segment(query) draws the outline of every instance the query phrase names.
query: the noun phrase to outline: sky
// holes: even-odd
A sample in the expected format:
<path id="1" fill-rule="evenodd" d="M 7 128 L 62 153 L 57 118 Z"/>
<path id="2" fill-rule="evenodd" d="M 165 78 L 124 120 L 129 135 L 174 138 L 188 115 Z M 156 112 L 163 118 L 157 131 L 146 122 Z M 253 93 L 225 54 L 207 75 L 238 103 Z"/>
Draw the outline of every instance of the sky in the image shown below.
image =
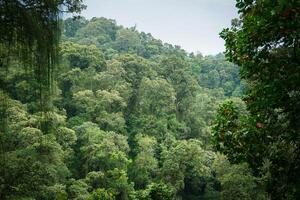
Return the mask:
<path id="1" fill-rule="evenodd" d="M 200 52 L 204 55 L 212 54 L 216 54 L 224 51 L 224 41 L 219 37 L 219 33 L 224 27 L 230 27 L 231 19 L 237 17 L 237 11 L 235 7 L 235 0 L 86 0 L 83 2 L 87 5 L 87 9 L 82 12 L 82 16 L 90 19 L 93 17 L 104 17 L 116 20 L 118 25 L 122 25 L 126 27 L 136 26 L 137 30 L 152 34 L 156 38 L 171 44 L 180 46 L 188 52 Z"/>

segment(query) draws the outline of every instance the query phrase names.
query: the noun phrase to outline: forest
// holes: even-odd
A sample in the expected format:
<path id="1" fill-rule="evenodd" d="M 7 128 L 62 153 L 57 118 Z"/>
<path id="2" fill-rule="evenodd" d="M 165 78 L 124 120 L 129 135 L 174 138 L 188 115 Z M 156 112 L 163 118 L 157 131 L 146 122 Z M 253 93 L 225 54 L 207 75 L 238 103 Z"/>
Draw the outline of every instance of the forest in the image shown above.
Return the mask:
<path id="1" fill-rule="evenodd" d="M 219 36 L 225 40 L 226 52 L 215 55 L 188 53 L 179 46 L 166 43 L 148 33 L 139 31 L 134 27 L 123 27 L 114 20 L 101 17 L 87 19 L 81 16 L 61 19 L 60 14 L 66 12 L 78 14 L 86 7 L 81 0 L 27 0 L 21 1 L 5 0 L 0 2 L 0 196 L 4 200 L 204 200 L 293 200 L 300 199 L 300 116 L 300 2 L 296 0 L 237 0 L 235 4 L 241 17 L 232 20 L 232 27 L 223 29 Z"/>

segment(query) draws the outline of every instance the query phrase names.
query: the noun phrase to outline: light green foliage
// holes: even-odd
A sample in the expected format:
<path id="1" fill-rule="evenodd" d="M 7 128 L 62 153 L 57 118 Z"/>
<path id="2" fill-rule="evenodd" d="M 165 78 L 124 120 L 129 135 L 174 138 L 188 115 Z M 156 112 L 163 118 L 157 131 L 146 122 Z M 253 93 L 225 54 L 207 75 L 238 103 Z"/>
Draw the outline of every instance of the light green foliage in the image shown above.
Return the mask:
<path id="1" fill-rule="evenodd" d="M 86 46 L 88 45 L 81 45 L 74 43 L 70 42 L 66 42 L 61 45 L 62 47 L 61 54 L 62 52 L 63 58 L 65 58 L 69 63 L 69 64 L 72 68 L 79 67 L 80 69 L 84 69 L 90 67 L 94 68 L 99 71 L 105 69 L 106 65 L 103 55 L 100 50 L 95 47 L 97 46 L 92 45 Z"/>
<path id="2" fill-rule="evenodd" d="M 134 127 L 132 131 L 135 133 L 143 133 L 154 136 L 160 138 L 164 136 L 168 130 L 168 125 L 172 123 L 171 120 L 174 119 L 175 105 L 175 92 L 171 84 L 170 84 L 164 79 L 159 79 L 151 80 L 148 78 L 143 78 L 140 84 L 139 89 L 137 93 L 138 97 L 137 100 L 135 110 L 132 117 L 132 122 L 134 123 Z"/>
<path id="3" fill-rule="evenodd" d="M 126 171 L 115 168 L 116 169 L 110 170 L 108 171 L 106 177 L 106 181 L 105 183 L 108 188 L 111 188 L 116 197 L 116 199 L 125 200 L 129 199 L 130 193 L 134 192 L 133 191 L 133 184 L 129 184 L 128 182 L 129 182 Z"/>
<path id="4" fill-rule="evenodd" d="M 148 78 L 144 78 L 141 82 L 138 93 L 139 98 L 138 99 L 138 104 L 137 106 L 140 113 L 147 115 L 153 115 L 159 117 L 170 114 L 175 111 L 175 92 L 171 84 L 170 84 L 164 79 L 157 79 L 151 80 Z"/>
<path id="5" fill-rule="evenodd" d="M 155 157 L 155 153 L 157 146 L 157 142 L 155 138 L 153 137 L 148 136 L 139 134 L 135 136 L 136 141 L 136 145 L 135 152 L 136 150 L 136 155 L 131 166 L 130 167 L 129 171 L 130 177 L 134 182 L 135 183 L 135 187 L 141 189 L 141 188 L 145 188 L 145 186 L 149 184 L 156 175 L 158 171 L 158 162 L 156 158 Z"/>
<path id="6" fill-rule="evenodd" d="M 115 60 L 119 62 L 121 66 L 125 71 L 125 80 L 135 89 L 137 89 L 141 81 L 144 76 L 150 76 L 155 73 L 151 70 L 151 65 L 152 63 L 145 59 L 141 57 L 137 56 L 133 54 L 124 54 L 115 58 Z"/>
<path id="7" fill-rule="evenodd" d="M 180 120 L 186 116 L 186 115 L 193 99 L 195 97 L 197 89 L 199 89 L 199 86 L 193 77 L 191 76 L 190 71 L 191 69 L 187 61 L 183 58 L 176 56 L 170 56 L 162 59 L 160 64 L 161 68 L 159 71 L 165 78 L 167 80 L 172 84 L 175 90 L 176 94 L 176 99 L 175 103 L 176 107 L 176 112 Z"/>
<path id="8" fill-rule="evenodd" d="M 88 200 L 113 200 L 115 199 L 114 195 L 110 192 L 104 189 L 98 189 L 92 193 L 89 197 Z"/>
<path id="9" fill-rule="evenodd" d="M 191 130 L 189 135 L 188 136 L 188 137 L 193 138 L 198 138 L 206 145 L 210 143 L 210 138 L 211 134 L 210 127 L 207 125 L 211 125 L 214 119 L 215 119 L 216 111 L 218 103 L 218 99 L 209 93 L 208 93 L 203 88 L 196 96 L 193 101 L 191 105 L 188 113 L 185 119 L 187 123 Z"/>
<path id="10" fill-rule="evenodd" d="M 100 87 L 100 89 L 107 90 L 118 90 L 122 97 L 128 100 L 129 97 L 131 92 L 130 84 L 126 81 L 125 76 L 126 78 L 126 72 L 120 61 L 118 60 L 113 59 L 113 60 L 108 61 L 107 70 L 97 74 L 97 81 Z"/>
<path id="11" fill-rule="evenodd" d="M 86 174 L 91 171 L 105 171 L 112 169 L 117 168 L 126 170 L 128 162 L 127 154 L 129 150 L 129 147 L 127 143 L 127 137 L 122 135 L 117 134 L 113 132 L 106 132 L 99 129 L 97 125 L 89 122 L 87 122 L 80 126 L 75 127 L 78 139 L 78 144 L 80 144 L 78 158 L 82 160 L 82 173 Z"/>
<path id="12" fill-rule="evenodd" d="M 19 102 L 11 99 L 2 92 L 2 97 L 6 98 L 6 101 L 8 105 L 7 115 L 7 132 L 1 132 L 2 149 L 6 150 L 1 152 L 0 166 L 1 174 L 1 186 L 0 195 L 6 198 L 29 197 L 33 197 L 39 199 L 44 198 L 57 192 L 57 195 L 64 197 L 66 196 L 63 187 L 55 184 L 57 183 L 62 183 L 64 179 L 68 176 L 69 172 L 64 161 L 66 157 L 64 151 L 60 145 L 56 140 L 55 134 L 50 133 L 45 135 L 39 128 L 35 121 L 35 116 L 29 114 L 24 106 Z M 64 129 L 63 125 L 63 121 L 60 123 L 52 119 L 51 122 L 57 125 L 59 129 Z"/>
<path id="13" fill-rule="evenodd" d="M 69 18 L 65 20 L 63 24 L 64 28 L 64 35 L 68 37 L 74 37 L 77 31 L 85 26 L 89 22 L 86 19 L 81 17 L 81 18 L 78 19 L 74 18 Z"/>
<path id="14" fill-rule="evenodd" d="M 122 111 L 125 109 L 126 104 L 122 98 L 117 91 L 113 91 L 109 92 L 104 90 L 99 90 L 94 93 L 93 91 L 89 90 L 83 90 L 85 91 L 80 91 L 74 94 L 74 105 L 79 115 L 81 114 L 90 121 L 97 123 L 103 130 L 123 132 L 125 131 L 124 126 L 125 126 L 125 122 Z"/>
<path id="15" fill-rule="evenodd" d="M 194 140 L 183 140 L 181 141 L 176 141 L 170 148 L 165 150 L 162 154 L 163 158 L 162 175 L 162 180 L 167 183 L 171 185 L 175 188 L 178 193 L 185 191 L 187 195 L 192 194 L 196 196 L 204 194 L 207 182 L 211 175 L 211 171 L 210 167 L 213 157 L 213 153 L 208 151 L 203 150 L 201 147 L 202 145 L 200 141 Z"/>
<path id="16" fill-rule="evenodd" d="M 162 200 L 160 199 L 167 200 L 172 200 L 176 198 L 174 189 L 170 186 L 166 184 L 162 183 L 152 183 L 148 185 L 148 186 L 145 190 L 141 190 L 137 192 L 137 199 L 142 200 Z"/>
<path id="17" fill-rule="evenodd" d="M 79 200 L 83 200 L 88 198 L 89 195 L 88 190 L 88 186 L 84 181 L 80 180 L 71 180 L 71 182 L 69 186 L 68 187 L 68 194 L 69 199 Z"/>
<path id="18" fill-rule="evenodd" d="M 81 44 L 85 44 L 88 45 L 93 44 L 100 48 L 107 43 L 110 42 L 116 38 L 116 33 L 118 29 L 117 25 L 116 27 L 116 22 L 113 20 L 102 18 L 92 18 L 87 25 L 77 31 L 75 35 L 75 39 Z"/>
<path id="19" fill-rule="evenodd" d="M 48 199 L 50 200 L 54 199 L 61 200 L 66 200 L 68 199 L 68 195 L 66 190 L 66 186 L 61 184 L 56 184 L 52 186 L 50 186 L 47 188 L 47 192 L 44 194 L 43 199 L 48 200 Z"/>
<path id="20" fill-rule="evenodd" d="M 59 144 L 64 148 L 72 147 L 72 145 L 74 145 L 77 139 L 76 135 L 74 130 L 65 127 L 61 127 L 57 129 L 56 134 L 56 139 Z"/>
<path id="21" fill-rule="evenodd" d="M 116 35 L 116 40 L 114 46 L 115 44 L 116 48 L 119 52 L 123 52 L 130 53 L 136 51 L 140 51 L 140 48 L 142 48 L 140 39 L 138 34 L 139 33 L 134 30 L 126 29 L 119 29 Z"/>

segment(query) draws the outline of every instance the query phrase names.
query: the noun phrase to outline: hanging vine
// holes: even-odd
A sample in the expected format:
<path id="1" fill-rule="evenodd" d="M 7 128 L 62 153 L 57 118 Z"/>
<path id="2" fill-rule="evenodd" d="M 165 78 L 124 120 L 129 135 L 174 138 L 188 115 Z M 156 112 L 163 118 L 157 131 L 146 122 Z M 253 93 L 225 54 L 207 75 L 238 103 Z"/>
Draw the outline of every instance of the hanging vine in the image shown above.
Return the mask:
<path id="1" fill-rule="evenodd" d="M 58 62 L 58 48 L 60 32 L 60 19 L 63 12 L 78 13 L 86 7 L 82 3 L 83 0 L 0 0 L 0 43 L 1 47 L 0 67 L 7 69 L 9 68 L 11 59 L 17 59 L 21 61 L 23 67 L 32 69 L 32 75 L 38 84 L 39 108 L 42 114 L 43 115 L 51 109 L 51 98 L 54 69 Z M 5 92 L 5 84 L 1 84 L 0 89 Z M 1 117 L 5 119 L 5 109 L 1 113 Z M 40 127 L 43 129 L 47 129 L 47 127 Z"/>

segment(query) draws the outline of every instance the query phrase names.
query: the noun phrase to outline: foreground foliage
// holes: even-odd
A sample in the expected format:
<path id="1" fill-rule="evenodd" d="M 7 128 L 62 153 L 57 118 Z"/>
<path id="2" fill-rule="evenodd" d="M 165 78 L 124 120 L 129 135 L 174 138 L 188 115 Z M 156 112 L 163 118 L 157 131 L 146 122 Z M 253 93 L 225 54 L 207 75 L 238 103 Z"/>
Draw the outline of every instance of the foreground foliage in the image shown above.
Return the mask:
<path id="1" fill-rule="evenodd" d="M 275 1 L 270 0 L 248 1 L 239 0 L 236 5 L 241 15 L 240 19 L 233 20 L 231 29 L 224 29 L 220 36 L 226 40 L 226 57 L 240 66 L 242 78 L 247 81 L 248 88 L 244 98 L 250 115 L 241 114 L 235 105 L 229 102 L 224 104 L 219 110 L 217 123 L 214 130 L 216 145 L 217 149 L 226 154 L 231 161 L 236 163 L 247 162 L 258 177 L 265 179 L 267 191 L 271 194 L 271 199 L 300 199 L 300 189 L 299 169 L 300 165 L 299 138 L 300 127 L 299 108 L 300 97 L 299 93 L 300 77 L 299 61 L 300 45 L 299 36 L 300 18 L 299 14 L 300 2 L 296 0 L 286 1 L 279 0 Z"/>

